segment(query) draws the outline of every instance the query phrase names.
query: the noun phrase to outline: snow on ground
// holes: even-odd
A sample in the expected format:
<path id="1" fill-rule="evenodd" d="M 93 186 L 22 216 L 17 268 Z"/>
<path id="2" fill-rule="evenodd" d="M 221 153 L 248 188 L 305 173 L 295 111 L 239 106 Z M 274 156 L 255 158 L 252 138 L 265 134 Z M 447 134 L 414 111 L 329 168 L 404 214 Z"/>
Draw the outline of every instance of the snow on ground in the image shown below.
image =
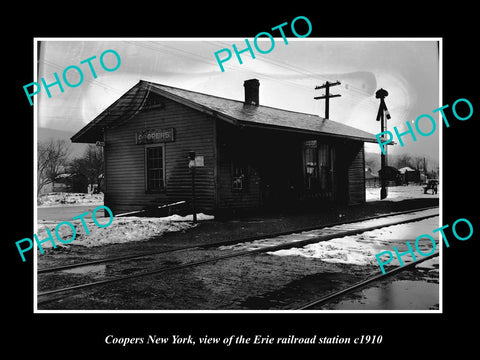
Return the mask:
<path id="1" fill-rule="evenodd" d="M 64 244 L 59 241 L 55 234 L 55 229 L 62 221 L 37 221 L 37 236 L 40 241 L 48 238 L 47 228 L 51 232 L 57 247 L 76 245 L 90 247 L 137 241 L 144 241 L 168 232 L 183 231 L 196 226 L 192 222 L 192 215 L 182 216 L 175 214 L 170 216 L 160 218 L 156 217 L 137 217 L 133 216 L 115 217 L 110 225 L 104 228 L 98 227 L 91 218 L 84 218 L 88 231 L 88 235 L 80 219 L 66 221 L 74 225 L 75 231 L 75 238 L 69 242 L 73 235 L 73 230 L 67 223 L 58 227 L 58 235 L 68 243 Z M 51 193 L 40 195 L 38 199 L 39 208 L 58 207 L 65 207 L 87 205 L 103 205 L 103 194 L 65 193 Z M 198 213 L 197 220 L 202 221 L 213 220 L 214 216 Z M 41 243 L 42 248 L 47 249 L 53 247 L 51 240 Z M 99 223 L 104 224 L 108 223 L 108 218 L 98 217 Z"/>
<path id="2" fill-rule="evenodd" d="M 175 214 L 170 216 L 160 218 L 166 221 L 176 221 L 174 222 L 181 221 L 192 221 L 193 219 L 193 215 L 180 216 L 180 215 Z M 197 213 L 197 220 L 200 221 L 209 220 L 213 220 L 215 216 L 211 215 L 207 215 L 202 213 Z"/>
<path id="3" fill-rule="evenodd" d="M 73 241 L 65 245 L 55 238 L 55 226 L 61 222 L 38 221 L 37 234 L 39 240 L 47 238 L 46 228 L 50 229 L 55 239 L 57 246 L 64 246 L 77 245 L 91 247 L 109 244 L 136 241 L 141 241 L 173 231 L 183 231 L 193 227 L 191 215 L 184 216 L 172 215 L 164 218 L 156 218 L 127 216 L 114 219 L 112 224 L 106 228 L 100 228 L 93 223 L 92 219 L 85 219 L 90 234 L 86 234 L 85 230 L 80 220 L 70 221 L 75 226 L 76 236 Z M 368 263 L 376 263 L 375 254 L 382 250 L 373 249 L 357 243 L 348 238 L 334 240 L 324 243 L 310 245 L 302 249 L 282 250 L 275 255 L 297 255 L 318 257 L 323 253 L 326 261 L 336 261 L 362 264 L 368 259 Z M 40 207 L 91 205 L 103 205 L 103 194 L 63 193 L 50 193 L 39 196 L 38 203 Z M 423 194 L 423 187 L 415 185 L 405 186 L 389 187 L 387 200 L 396 201 L 413 198 L 428 198 L 437 197 L 440 195 Z M 374 201 L 379 200 L 380 188 L 366 188 L 367 201 Z M 67 225 L 63 225 L 58 228 L 59 236 L 68 241 L 72 236 L 72 229 Z M 210 220 L 215 217 L 201 213 L 196 215 L 199 221 Z M 43 248 L 52 248 L 51 241 L 42 243 Z M 428 233 L 423 231 L 417 234 Z M 431 228 L 428 232 L 437 227 Z"/>
<path id="4" fill-rule="evenodd" d="M 42 194 L 38 196 L 37 203 L 38 207 L 65 206 L 88 205 L 103 205 L 104 196 L 103 193 L 98 194 L 76 193 L 59 192 L 57 193 L 52 193 Z"/>
<path id="5" fill-rule="evenodd" d="M 89 234 L 87 234 L 85 228 L 82 224 L 80 219 L 68 221 L 74 225 L 76 234 L 74 239 L 70 242 L 66 244 L 62 244 L 57 238 L 55 234 L 55 228 L 61 222 L 38 222 L 37 234 L 39 241 L 48 238 L 47 228 L 50 230 L 57 246 L 70 246 L 74 245 L 90 247 L 130 242 L 135 241 L 144 241 L 156 236 L 160 236 L 168 232 L 184 231 L 195 226 L 191 221 L 192 215 L 183 217 L 178 215 L 161 218 L 151 217 L 115 217 L 110 225 L 104 228 L 99 227 L 90 219 L 84 218 Z M 65 241 L 69 241 L 72 237 L 73 233 L 72 229 L 69 225 L 65 224 L 58 227 L 58 235 Z M 213 219 L 213 216 L 206 215 L 200 212 L 197 216 L 198 221 Z M 41 244 L 43 248 L 52 248 L 52 242 L 48 241 Z M 100 217 L 97 221 L 101 224 L 107 224 L 109 219 Z"/>
<path id="6" fill-rule="evenodd" d="M 408 240 L 415 252 L 415 239 L 423 234 L 431 235 L 435 240 L 438 245 L 439 237 L 438 232 L 432 233 L 433 230 L 438 228 L 439 217 L 434 217 L 420 221 L 386 227 L 366 232 L 353 236 L 348 236 L 327 241 L 307 245 L 301 248 L 291 248 L 268 253 L 277 256 L 301 256 L 311 258 L 318 258 L 325 262 L 364 265 L 378 265 L 375 255 L 383 251 L 391 251 L 394 255 L 394 260 L 389 264 L 394 265 L 398 265 L 398 260 L 394 253 L 394 249 L 395 245 L 400 253 L 404 252 L 408 249 L 406 243 Z M 427 239 L 423 239 L 419 241 L 418 246 L 423 253 L 427 254 L 432 250 L 433 244 Z M 401 256 L 404 263 L 413 261 L 411 254 Z M 423 266 L 425 267 L 431 266 L 432 263 Z M 436 244 L 436 252 L 439 248 Z M 422 258 L 419 255 L 417 259 Z"/>
<path id="7" fill-rule="evenodd" d="M 372 265 L 376 263 L 375 252 L 372 247 L 357 243 L 355 237 L 351 236 L 340 238 L 324 242 L 307 245 L 302 248 L 294 248 L 281 250 L 269 253 L 278 256 L 301 256 L 311 258 L 318 258 L 325 262 L 361 265 Z"/>
<path id="8" fill-rule="evenodd" d="M 53 193 L 43 194 L 38 197 L 38 206 L 42 207 L 55 206 L 62 206 L 66 205 L 70 206 L 75 205 L 102 205 L 104 196 L 103 193 L 98 194 L 72 193 L 61 192 L 59 193 Z M 432 195 L 431 190 L 426 194 L 424 194 L 423 185 L 409 185 L 407 186 L 396 186 L 388 187 L 388 197 L 384 200 L 391 201 L 399 201 L 407 199 L 420 198 L 438 198 L 440 194 Z M 373 188 L 369 187 L 366 190 L 366 201 L 375 201 L 380 200 L 380 188 L 378 187 Z"/>
<path id="9" fill-rule="evenodd" d="M 396 186 L 388 187 L 387 196 L 386 201 L 401 201 L 406 199 L 423 198 L 439 198 L 439 193 L 433 195 L 430 189 L 427 194 L 424 194 L 424 190 L 422 185 L 409 185 L 407 186 Z M 375 201 L 380 200 L 380 187 L 373 188 L 369 187 L 366 190 L 366 201 Z"/>

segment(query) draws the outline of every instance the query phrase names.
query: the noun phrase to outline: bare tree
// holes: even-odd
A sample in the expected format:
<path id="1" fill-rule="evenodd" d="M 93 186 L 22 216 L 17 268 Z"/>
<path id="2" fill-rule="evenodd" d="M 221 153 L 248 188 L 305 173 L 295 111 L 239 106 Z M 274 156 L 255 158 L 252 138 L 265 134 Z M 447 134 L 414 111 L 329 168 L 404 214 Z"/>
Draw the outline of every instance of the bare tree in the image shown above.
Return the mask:
<path id="1" fill-rule="evenodd" d="M 82 177 L 87 179 L 87 184 L 98 184 L 97 189 L 100 189 L 101 185 L 102 176 L 104 171 L 104 167 L 103 154 L 102 148 L 94 145 L 89 145 L 85 151 L 82 157 L 72 160 L 70 164 L 70 170 L 73 177 Z"/>
<path id="2" fill-rule="evenodd" d="M 422 156 L 417 156 L 413 159 L 415 166 L 415 168 L 419 170 L 421 169 L 425 171 L 428 163 L 426 158 Z"/>
<path id="3" fill-rule="evenodd" d="M 46 142 L 41 142 L 38 144 L 37 173 L 37 196 L 44 186 L 50 183 L 54 184 L 57 177 L 65 172 L 65 168 L 70 151 L 69 146 L 65 140 L 55 140 L 51 139 Z"/>
<path id="4" fill-rule="evenodd" d="M 412 158 L 407 154 L 400 154 L 396 160 L 396 167 L 399 168 L 408 167 L 412 167 Z"/>

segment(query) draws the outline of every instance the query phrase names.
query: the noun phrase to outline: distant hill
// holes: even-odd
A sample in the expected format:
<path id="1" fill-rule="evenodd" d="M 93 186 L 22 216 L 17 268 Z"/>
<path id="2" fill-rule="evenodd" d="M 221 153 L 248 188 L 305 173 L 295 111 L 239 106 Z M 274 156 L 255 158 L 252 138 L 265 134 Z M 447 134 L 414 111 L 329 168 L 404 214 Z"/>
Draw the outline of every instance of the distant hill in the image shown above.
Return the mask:
<path id="1" fill-rule="evenodd" d="M 365 151 L 365 166 L 366 168 L 370 168 L 373 173 L 378 173 L 379 169 L 380 171 L 381 165 L 380 154 L 373 153 Z"/>
<path id="2" fill-rule="evenodd" d="M 79 157 L 83 154 L 88 145 L 84 144 L 72 143 L 70 139 L 76 132 L 65 131 L 61 130 L 54 129 L 41 127 L 38 127 L 37 132 L 37 142 L 49 141 L 49 139 L 60 140 L 66 140 L 69 145 L 70 149 L 70 157 L 71 159 Z"/>

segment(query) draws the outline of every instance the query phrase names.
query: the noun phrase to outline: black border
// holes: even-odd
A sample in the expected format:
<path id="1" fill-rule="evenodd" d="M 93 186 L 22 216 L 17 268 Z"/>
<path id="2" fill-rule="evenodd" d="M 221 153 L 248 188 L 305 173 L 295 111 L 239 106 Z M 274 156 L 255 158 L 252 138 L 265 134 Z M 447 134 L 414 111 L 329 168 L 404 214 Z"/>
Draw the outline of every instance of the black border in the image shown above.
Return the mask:
<path id="1" fill-rule="evenodd" d="M 475 9 L 466 5 L 448 4 L 422 8 L 403 2 L 394 4 L 384 3 L 339 4 L 336 9 L 319 2 L 310 8 L 296 8 L 290 4 L 275 4 L 276 12 L 266 3 L 261 14 L 260 4 L 248 5 L 244 3 L 201 4 L 200 9 L 193 9 L 186 2 L 181 10 L 173 10 L 161 4 L 129 4 L 130 10 L 117 3 L 104 10 L 85 4 L 85 12 L 55 11 L 41 4 L 42 10 L 29 8 L 18 25 L 22 32 L 7 39 L 4 70 L 8 78 L 4 96 L 7 110 L 4 155 L 4 196 L 7 207 L 5 246 L 7 265 L 3 272 L 8 283 L 4 292 L 7 336 L 5 343 L 9 349 L 22 353 L 27 349 L 56 358 L 73 354 L 95 356 L 105 353 L 111 355 L 153 352 L 158 357 L 169 356 L 167 350 L 175 350 L 177 355 L 184 352 L 200 353 L 217 350 L 226 354 L 265 351 L 269 353 L 296 354 L 307 352 L 321 356 L 331 352 L 340 356 L 345 351 L 391 357 L 392 351 L 415 357 L 424 354 L 433 355 L 444 349 L 467 351 L 474 348 L 474 323 L 468 320 L 476 313 L 475 270 L 478 247 L 478 219 L 477 215 L 475 129 L 477 118 L 478 95 L 473 91 L 478 77 L 476 48 L 474 40 Z M 451 127 L 443 129 L 443 222 L 450 225 L 458 218 L 468 218 L 474 225 L 474 235 L 468 242 L 452 241 L 449 249 L 444 248 L 444 314 L 33 314 L 33 258 L 27 256 L 27 262 L 22 264 L 13 242 L 33 234 L 33 125 L 33 108 L 26 102 L 22 86 L 33 81 L 33 37 L 250 37 L 300 15 L 308 17 L 314 27 L 310 37 L 443 37 L 443 104 L 451 104 L 459 98 L 467 98 L 474 106 L 474 116 L 467 121 L 450 121 Z M 132 337 L 154 334 L 168 336 L 174 334 L 199 336 L 262 335 L 337 336 L 383 335 L 383 344 L 373 346 L 271 346 L 201 347 L 107 346 L 103 339 L 109 334 Z M 3 25 L 5 35 L 11 34 L 13 30 L 6 21 Z"/>

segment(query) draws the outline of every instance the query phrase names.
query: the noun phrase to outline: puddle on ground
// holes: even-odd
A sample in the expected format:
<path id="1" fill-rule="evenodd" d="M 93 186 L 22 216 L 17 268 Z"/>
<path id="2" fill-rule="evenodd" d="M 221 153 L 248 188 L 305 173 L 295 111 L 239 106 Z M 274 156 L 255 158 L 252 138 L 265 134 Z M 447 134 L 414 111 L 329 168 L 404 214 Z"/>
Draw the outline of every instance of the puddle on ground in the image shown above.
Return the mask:
<path id="1" fill-rule="evenodd" d="M 63 270 L 64 273 L 75 274 L 83 274 L 100 273 L 104 273 L 106 269 L 106 265 L 104 264 L 101 264 L 97 265 L 91 265 L 75 268 Z"/>
<path id="2" fill-rule="evenodd" d="M 345 282 L 351 281 L 353 276 L 358 282 L 363 276 L 356 276 L 348 272 L 324 272 L 315 274 L 307 275 L 299 279 L 291 281 L 288 285 L 278 289 L 270 291 L 260 295 L 251 296 L 245 299 L 239 306 L 243 309 L 262 310 L 267 309 L 271 310 L 278 309 L 290 309 L 293 303 L 297 303 L 300 299 L 309 297 L 320 292 L 339 290 L 345 286 Z"/>
<path id="3" fill-rule="evenodd" d="M 439 299 L 439 284 L 422 281 L 402 280 L 398 280 L 375 287 L 371 287 L 355 293 L 355 298 L 341 301 L 336 304 L 325 305 L 322 309 L 335 310 L 434 310 L 438 309 Z"/>

